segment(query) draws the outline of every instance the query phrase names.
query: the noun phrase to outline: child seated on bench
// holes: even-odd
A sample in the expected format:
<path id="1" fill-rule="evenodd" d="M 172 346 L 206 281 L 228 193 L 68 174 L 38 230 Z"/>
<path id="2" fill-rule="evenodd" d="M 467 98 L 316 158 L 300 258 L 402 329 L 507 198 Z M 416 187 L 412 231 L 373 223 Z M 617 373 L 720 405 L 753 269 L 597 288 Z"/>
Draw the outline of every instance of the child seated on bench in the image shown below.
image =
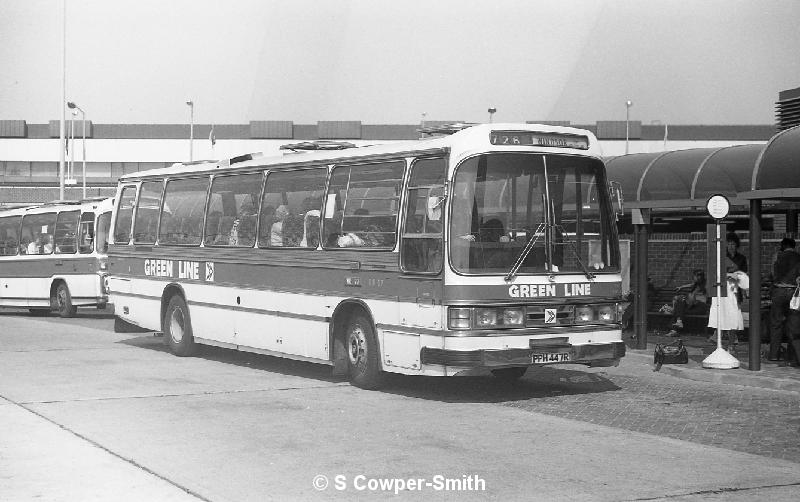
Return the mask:
<path id="1" fill-rule="evenodd" d="M 677 294 L 673 299 L 673 312 L 671 330 L 666 336 L 677 336 L 679 329 L 683 329 L 683 316 L 691 314 L 707 314 L 709 310 L 705 273 L 702 269 L 695 269 L 693 272 L 693 282 L 678 286 L 675 290 L 676 294 L 684 290 L 688 290 L 687 294 Z"/>

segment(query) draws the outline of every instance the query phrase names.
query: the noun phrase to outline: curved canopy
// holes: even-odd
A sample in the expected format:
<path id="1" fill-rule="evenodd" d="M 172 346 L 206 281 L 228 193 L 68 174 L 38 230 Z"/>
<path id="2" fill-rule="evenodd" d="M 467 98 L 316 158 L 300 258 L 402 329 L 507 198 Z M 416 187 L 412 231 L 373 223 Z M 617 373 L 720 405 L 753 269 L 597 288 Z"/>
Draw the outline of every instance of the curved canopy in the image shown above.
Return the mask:
<path id="1" fill-rule="evenodd" d="M 800 198 L 800 125 L 781 132 L 774 136 L 767 144 L 758 160 L 752 175 L 749 191 L 740 195 L 745 199 L 777 199 Z"/>
<path id="2" fill-rule="evenodd" d="M 701 148 L 653 153 L 634 154 L 611 158 L 606 161 L 609 181 L 620 183 L 626 203 L 629 207 L 646 208 L 675 208 L 704 207 L 708 197 L 714 194 L 722 194 L 728 197 L 732 205 L 746 205 L 747 201 L 739 197 L 739 193 L 749 189 L 756 163 L 764 146 L 759 144 L 713 148 Z"/>

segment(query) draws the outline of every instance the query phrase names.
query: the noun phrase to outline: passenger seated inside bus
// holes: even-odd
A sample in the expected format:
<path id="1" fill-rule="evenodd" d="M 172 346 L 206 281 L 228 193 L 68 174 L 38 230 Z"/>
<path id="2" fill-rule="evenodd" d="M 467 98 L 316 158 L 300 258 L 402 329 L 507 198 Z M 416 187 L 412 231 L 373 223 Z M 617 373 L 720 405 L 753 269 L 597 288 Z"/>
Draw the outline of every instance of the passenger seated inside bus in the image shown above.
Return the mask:
<path id="1" fill-rule="evenodd" d="M 252 246 L 255 240 L 255 210 L 251 201 L 244 201 L 241 206 L 239 212 L 231 225 L 228 235 L 228 245 L 235 246 Z"/>
<path id="2" fill-rule="evenodd" d="M 270 246 L 279 246 L 279 247 L 284 245 L 283 238 L 283 227 L 284 221 L 289 214 L 288 208 L 284 205 L 281 205 L 275 210 L 274 221 L 270 228 Z"/>
<path id="3" fill-rule="evenodd" d="M 52 254 L 54 250 L 54 239 L 52 234 L 45 234 L 43 238 L 42 254 Z"/>
<path id="4" fill-rule="evenodd" d="M 32 241 L 27 245 L 26 250 L 26 254 L 32 255 L 35 254 L 42 254 L 43 250 L 43 242 L 41 234 L 36 233 Z"/>
<path id="5" fill-rule="evenodd" d="M 320 210 L 316 209 L 313 209 L 306 212 L 303 218 L 303 236 L 299 246 L 304 247 L 309 247 L 316 248 L 319 243 L 319 232 Z"/>

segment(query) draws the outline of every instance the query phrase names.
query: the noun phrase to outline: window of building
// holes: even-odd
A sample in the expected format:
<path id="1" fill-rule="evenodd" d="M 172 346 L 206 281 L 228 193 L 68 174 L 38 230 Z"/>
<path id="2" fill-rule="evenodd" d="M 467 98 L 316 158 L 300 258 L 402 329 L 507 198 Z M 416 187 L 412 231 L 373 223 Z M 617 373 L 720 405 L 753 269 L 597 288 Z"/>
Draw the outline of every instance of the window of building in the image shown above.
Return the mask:
<path id="1" fill-rule="evenodd" d="M 52 181 L 52 179 L 58 179 L 59 174 L 58 169 L 59 167 L 57 162 L 31 162 L 30 173 L 33 180 L 38 182 L 45 181 Z M 46 178 L 50 178 L 50 180 L 46 180 Z"/>
<path id="2" fill-rule="evenodd" d="M 323 240 L 326 248 L 349 247 L 380 248 L 391 249 L 395 246 L 397 217 L 405 161 L 399 160 L 368 164 L 337 166 L 332 172 L 330 185 L 325 204 L 325 218 L 323 230 Z"/>
<path id="3" fill-rule="evenodd" d="M 207 190 L 209 181 L 207 177 L 201 178 L 174 179 L 167 182 L 159 226 L 159 244 L 196 246 L 200 244 L 202 233 Z"/>
<path id="4" fill-rule="evenodd" d="M 20 242 L 19 241 L 20 224 L 21 216 L 10 216 L 6 217 L 0 218 L 0 255 L 8 256 L 9 255 L 16 255 L 18 252 Z"/>
<path id="5" fill-rule="evenodd" d="M 31 174 L 30 162 L 24 161 L 6 161 L 6 177 L 20 177 L 29 178 Z"/>
<path id="6" fill-rule="evenodd" d="M 142 183 L 136 209 L 133 236 L 133 240 L 135 244 L 154 244 L 156 240 L 160 208 L 163 190 L 163 181 L 148 181 Z"/>
<path id="7" fill-rule="evenodd" d="M 77 237 L 78 223 L 80 216 L 80 211 L 64 211 L 58 214 L 54 232 L 55 252 L 59 254 L 72 254 L 76 253 L 77 243 Z"/>
<path id="8" fill-rule="evenodd" d="M 256 236 L 257 211 L 263 177 L 262 173 L 227 176 L 218 176 L 213 179 L 206 222 L 204 242 L 206 246 L 234 246 L 251 247 L 255 244 Z"/>
<path id="9" fill-rule="evenodd" d="M 323 168 L 301 170 L 270 172 L 267 178 L 261 205 L 261 213 L 259 247 L 291 247 L 316 248 L 319 244 L 319 229 L 320 213 L 327 175 L 327 169 Z"/>

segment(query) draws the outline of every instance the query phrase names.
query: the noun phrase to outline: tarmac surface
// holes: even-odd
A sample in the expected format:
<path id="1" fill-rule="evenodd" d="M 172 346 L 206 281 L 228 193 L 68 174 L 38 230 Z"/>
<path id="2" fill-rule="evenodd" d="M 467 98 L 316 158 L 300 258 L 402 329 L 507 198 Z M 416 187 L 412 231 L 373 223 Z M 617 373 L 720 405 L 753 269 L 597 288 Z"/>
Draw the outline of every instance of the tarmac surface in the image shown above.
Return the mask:
<path id="1" fill-rule="evenodd" d="M 107 318 L 65 320 L 0 315 L 0 501 L 203 500 L 367 500 L 397 498 L 393 493 L 333 489 L 335 476 L 390 475 L 406 478 L 435 473 L 478 473 L 489 485 L 485 492 L 402 492 L 400 498 L 426 500 L 795 500 L 800 484 L 800 447 L 797 440 L 800 404 L 799 368 L 765 365 L 763 371 L 702 369 L 699 361 L 715 347 L 697 335 L 683 338 L 692 354 L 688 365 L 667 365 L 653 372 L 652 347 L 661 340 L 654 332 L 648 350 L 630 350 L 617 368 L 590 368 L 562 365 L 532 368 L 518 384 L 504 387 L 489 377 L 440 378 L 392 376 L 380 392 L 365 392 L 333 377 L 327 367 L 209 348 L 196 358 L 177 358 L 167 353 L 157 337 L 113 333 Z M 311 488 L 319 475 L 331 482 L 322 490 Z"/>

